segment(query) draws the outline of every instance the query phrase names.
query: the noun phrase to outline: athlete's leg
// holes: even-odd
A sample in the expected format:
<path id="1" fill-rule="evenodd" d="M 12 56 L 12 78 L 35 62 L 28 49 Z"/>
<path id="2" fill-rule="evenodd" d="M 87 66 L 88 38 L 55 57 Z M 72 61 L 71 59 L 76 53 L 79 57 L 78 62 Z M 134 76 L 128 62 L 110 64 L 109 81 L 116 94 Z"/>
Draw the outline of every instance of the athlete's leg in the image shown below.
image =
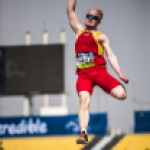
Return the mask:
<path id="1" fill-rule="evenodd" d="M 82 75 L 83 76 L 79 75 L 81 76 L 78 76 L 78 79 L 76 85 L 77 90 L 79 97 L 79 113 L 78 111 L 79 121 L 80 129 L 83 130 L 83 129 L 87 130 L 89 118 L 89 108 L 90 100 L 90 96 L 92 93 L 94 85 L 93 85 L 92 81 L 88 78 Z"/>
<path id="2" fill-rule="evenodd" d="M 89 120 L 89 110 L 90 100 L 90 96 L 92 93 L 92 91 L 94 86 L 93 84 L 89 79 L 82 76 L 79 76 L 77 82 L 77 91 L 79 95 L 79 110 L 78 112 L 79 124 L 81 131 L 81 133 L 78 138 L 76 142 L 78 143 L 76 144 L 83 144 L 87 143 L 88 139 L 87 136 L 87 132 Z"/>
<path id="3" fill-rule="evenodd" d="M 79 102 L 80 100 L 79 105 L 79 110 L 78 114 L 79 118 L 79 122 L 81 130 L 82 131 L 87 131 L 89 119 L 89 111 L 90 97 L 90 93 L 87 91 L 82 91 L 80 92 L 79 93 Z"/>
<path id="4" fill-rule="evenodd" d="M 125 89 L 121 83 L 115 78 L 108 73 L 107 70 L 104 69 L 103 71 L 102 69 L 100 75 L 96 78 L 95 79 L 96 84 L 102 88 L 105 92 L 109 94 L 115 98 L 122 100 L 126 99 L 127 95 Z"/>

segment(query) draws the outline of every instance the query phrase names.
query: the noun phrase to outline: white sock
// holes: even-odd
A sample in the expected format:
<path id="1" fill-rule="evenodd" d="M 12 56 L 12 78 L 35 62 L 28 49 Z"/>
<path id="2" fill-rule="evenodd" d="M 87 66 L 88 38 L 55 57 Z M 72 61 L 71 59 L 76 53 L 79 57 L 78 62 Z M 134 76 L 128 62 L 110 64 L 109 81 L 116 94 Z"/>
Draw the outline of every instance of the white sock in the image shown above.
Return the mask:
<path id="1" fill-rule="evenodd" d="M 84 130 L 85 134 L 87 134 L 87 130 L 85 129 L 81 129 L 81 132 L 83 132 Z"/>

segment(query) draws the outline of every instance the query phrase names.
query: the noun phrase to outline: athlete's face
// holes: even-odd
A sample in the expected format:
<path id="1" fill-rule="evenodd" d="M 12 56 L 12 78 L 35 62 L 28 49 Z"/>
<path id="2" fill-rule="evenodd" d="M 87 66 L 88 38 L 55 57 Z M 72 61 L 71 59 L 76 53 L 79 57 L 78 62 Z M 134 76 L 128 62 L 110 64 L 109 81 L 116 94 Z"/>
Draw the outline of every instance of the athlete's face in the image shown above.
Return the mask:
<path id="1" fill-rule="evenodd" d="M 100 16 L 96 10 L 92 9 L 90 9 L 86 15 L 85 24 L 86 27 L 89 28 L 96 28 L 97 26 L 100 22 Z"/>

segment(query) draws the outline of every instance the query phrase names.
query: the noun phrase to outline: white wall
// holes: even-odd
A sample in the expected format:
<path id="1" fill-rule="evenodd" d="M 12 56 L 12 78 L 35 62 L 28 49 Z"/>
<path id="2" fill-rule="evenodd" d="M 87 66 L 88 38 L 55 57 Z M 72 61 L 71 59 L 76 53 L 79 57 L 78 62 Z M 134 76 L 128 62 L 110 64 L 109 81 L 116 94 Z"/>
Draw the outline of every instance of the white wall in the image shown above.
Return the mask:
<path id="1" fill-rule="evenodd" d="M 0 0 L 0 18 L 2 18 L 2 1 Z M 0 22 L 0 32 L 2 35 L 2 24 Z M 2 36 L 0 36 L 0 42 L 2 40 Z"/>
<path id="2" fill-rule="evenodd" d="M 109 36 L 113 50 L 117 56 L 123 71 L 130 79 L 130 83 L 126 86 L 128 94 L 127 100 L 122 102 L 116 100 L 103 92 L 99 89 L 95 88 L 91 103 L 90 110 L 92 112 L 107 111 L 109 119 L 109 126 L 114 128 L 119 127 L 128 132 L 132 131 L 133 125 L 133 111 L 136 109 L 145 109 L 145 106 L 150 109 L 148 90 L 150 87 L 149 73 L 150 75 L 149 62 L 150 53 L 149 48 L 149 38 L 150 32 L 149 28 L 150 24 L 150 1 L 148 0 L 108 0 L 92 0 L 80 1 L 78 0 L 76 11 L 82 24 L 83 23 L 85 14 L 90 7 L 96 5 L 101 7 L 104 12 L 104 18 L 99 28 L 101 30 Z M 70 113 L 77 113 L 78 109 L 78 97 L 75 88 L 75 81 L 76 77 L 75 72 L 74 45 L 74 34 L 69 26 L 66 14 L 66 8 L 67 0 L 60 1 L 50 0 L 31 0 L 33 1 L 27 0 L 26 1 L 20 0 L 0 0 L 0 45 L 20 45 L 25 44 L 25 34 L 27 30 L 31 30 L 31 43 L 36 44 L 42 43 L 42 34 L 45 22 L 50 36 L 49 43 L 56 43 L 60 41 L 59 37 L 59 33 L 62 26 L 60 24 L 62 21 L 67 34 L 67 43 L 65 57 L 66 57 L 65 64 L 65 84 L 66 90 L 69 94 L 67 95 L 69 110 Z M 15 115 L 22 115 L 23 111 L 15 108 L 22 108 L 23 102 L 23 97 L 9 98 L 10 99 L 1 97 L 0 100 L 0 105 L 3 104 L 4 109 L 0 111 L 0 116 Z M 34 106 L 34 113 L 39 114 L 39 108 L 42 104 L 42 96 L 37 96 L 33 98 Z M 56 96 L 51 96 L 51 104 L 59 103 Z M 109 72 L 117 77 L 113 70 L 108 66 Z M 137 101 L 133 101 L 133 96 L 137 98 L 135 99 L 142 102 L 137 104 Z M 11 103 L 12 110 L 16 110 L 17 112 L 11 110 L 7 103 Z M 16 101 L 20 99 L 19 103 Z"/>

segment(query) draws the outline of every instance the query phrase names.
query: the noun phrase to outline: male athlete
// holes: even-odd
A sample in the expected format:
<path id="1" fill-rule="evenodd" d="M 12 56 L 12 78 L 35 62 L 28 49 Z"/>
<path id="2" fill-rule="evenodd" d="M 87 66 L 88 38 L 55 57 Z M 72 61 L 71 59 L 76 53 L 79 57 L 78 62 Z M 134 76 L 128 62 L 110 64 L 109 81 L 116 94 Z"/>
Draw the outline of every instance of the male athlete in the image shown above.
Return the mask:
<path id="1" fill-rule="evenodd" d="M 97 7 L 91 7 L 85 17 L 85 26 L 81 25 L 77 16 L 75 12 L 76 0 L 68 0 L 67 11 L 69 22 L 76 36 L 75 49 L 75 54 L 77 62 L 77 68 L 76 72 L 78 76 L 77 83 L 76 81 L 76 86 L 80 101 L 79 111 L 78 115 L 81 132 L 78 137 L 76 143 L 79 144 L 86 144 L 88 141 L 87 131 L 89 119 L 89 111 L 90 97 L 92 93 L 93 89 L 95 85 L 99 86 L 101 89 L 115 98 L 122 100 L 126 99 L 127 94 L 124 88 L 121 83 L 107 72 L 106 65 L 106 61 L 103 55 L 106 55 L 111 66 L 120 78 L 124 83 L 128 83 L 128 79 L 122 72 L 118 63 L 117 58 L 112 50 L 111 45 L 110 47 L 110 42 L 107 36 L 101 32 L 97 30 L 97 27 L 100 23 L 103 17 L 103 11 Z"/>

